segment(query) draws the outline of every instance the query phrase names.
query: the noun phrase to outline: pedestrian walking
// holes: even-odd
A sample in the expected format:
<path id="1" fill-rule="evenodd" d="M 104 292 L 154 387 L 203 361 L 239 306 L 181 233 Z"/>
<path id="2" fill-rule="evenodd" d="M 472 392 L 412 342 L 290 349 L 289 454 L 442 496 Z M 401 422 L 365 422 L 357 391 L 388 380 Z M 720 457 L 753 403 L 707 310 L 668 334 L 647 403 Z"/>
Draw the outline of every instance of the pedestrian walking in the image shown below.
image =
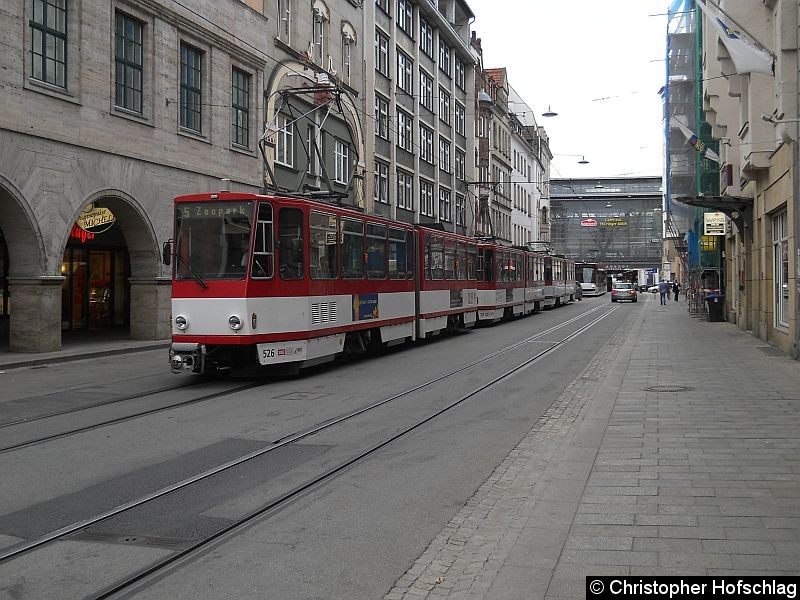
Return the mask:
<path id="1" fill-rule="evenodd" d="M 660 299 L 660 304 L 665 306 L 669 288 L 669 284 L 663 279 L 661 279 L 658 284 L 658 288 Z"/>
<path id="2" fill-rule="evenodd" d="M 676 281 L 673 283 L 674 299 L 677 302 L 679 299 L 680 287 L 679 283 Z"/>

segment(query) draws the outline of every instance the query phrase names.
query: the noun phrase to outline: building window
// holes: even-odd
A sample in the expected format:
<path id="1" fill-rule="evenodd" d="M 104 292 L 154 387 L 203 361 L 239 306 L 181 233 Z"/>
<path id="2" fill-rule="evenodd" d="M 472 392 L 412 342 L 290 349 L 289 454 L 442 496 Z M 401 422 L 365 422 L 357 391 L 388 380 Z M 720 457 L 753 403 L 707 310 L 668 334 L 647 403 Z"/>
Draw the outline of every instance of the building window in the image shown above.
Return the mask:
<path id="1" fill-rule="evenodd" d="M 413 38 L 413 6 L 409 0 L 397 0 L 397 8 L 396 17 L 398 26 L 406 33 Z"/>
<path id="2" fill-rule="evenodd" d="M 414 210 L 413 193 L 413 175 L 404 171 L 397 170 L 397 207 L 408 210 Z"/>
<path id="3" fill-rule="evenodd" d="M 31 33 L 31 50 L 32 66 L 31 73 L 32 77 L 43 82 L 66 88 L 67 8 L 67 0 L 33 0 L 33 17 L 30 21 Z"/>
<path id="4" fill-rule="evenodd" d="M 141 114 L 142 110 L 143 75 L 143 24 L 139 21 L 121 13 L 116 13 L 115 50 L 115 106 Z"/>
<path id="5" fill-rule="evenodd" d="M 375 161 L 374 180 L 374 200 L 377 202 L 387 204 L 389 203 L 389 183 L 388 179 L 389 167 L 388 163 L 378 160 Z"/>
<path id="6" fill-rule="evenodd" d="M 783 211 L 774 216 L 772 220 L 773 242 L 773 272 L 775 303 L 775 326 L 789 327 L 789 280 L 788 225 L 787 212 Z"/>
<path id="7" fill-rule="evenodd" d="M 465 64 L 457 56 L 455 59 L 455 83 L 462 91 L 466 91 L 465 78 Z"/>
<path id="8" fill-rule="evenodd" d="M 398 109 L 397 116 L 398 123 L 397 130 L 397 145 L 408 152 L 413 152 L 413 118 L 410 114 Z"/>
<path id="9" fill-rule="evenodd" d="M 451 112 L 450 108 L 451 104 L 451 95 L 443 88 L 439 86 L 439 117 L 441 121 L 449 125 L 451 122 Z"/>
<path id="10" fill-rule="evenodd" d="M 455 217 L 456 225 L 461 226 L 466 226 L 466 200 L 465 196 L 460 194 L 456 194 L 455 207 Z"/>
<path id="11" fill-rule="evenodd" d="M 465 153 L 457 149 L 456 148 L 455 155 L 455 175 L 457 180 L 462 181 L 466 181 L 466 168 L 465 161 L 466 157 Z"/>
<path id="12" fill-rule="evenodd" d="M 427 126 L 420 124 L 420 160 L 433 164 L 434 159 L 433 156 L 433 130 L 429 129 Z"/>
<path id="13" fill-rule="evenodd" d="M 341 76 L 343 81 L 349 85 L 351 81 L 351 47 L 354 43 L 353 39 L 348 34 L 342 34 L 342 69 Z"/>
<path id="14" fill-rule="evenodd" d="M 386 14 L 390 14 L 389 11 L 390 11 L 389 4 L 390 0 L 376 0 L 376 6 L 383 10 Z"/>
<path id="15" fill-rule="evenodd" d="M 291 0 L 276 0 L 276 37 L 287 44 L 290 44 L 291 18 Z"/>
<path id="16" fill-rule="evenodd" d="M 307 134 L 308 162 L 307 173 L 312 176 L 316 176 L 319 174 L 318 163 L 318 154 L 319 150 L 318 143 L 318 130 L 315 124 L 307 125 Z"/>
<path id="17" fill-rule="evenodd" d="M 337 139 L 335 142 L 334 154 L 335 164 L 335 173 L 334 178 L 337 183 L 347 184 L 350 174 L 350 164 L 349 147 L 343 142 Z"/>
<path id="18" fill-rule="evenodd" d="M 202 51 L 181 42 L 180 47 L 180 126 L 199 133 L 202 129 Z"/>
<path id="19" fill-rule="evenodd" d="M 455 113 L 455 129 L 456 133 L 465 136 L 465 116 L 466 114 L 465 107 L 458 102 L 456 102 L 454 111 Z"/>
<path id="20" fill-rule="evenodd" d="M 445 222 L 451 222 L 451 191 L 444 188 L 440 188 L 439 195 L 439 220 Z"/>
<path id="21" fill-rule="evenodd" d="M 433 183 L 424 180 L 420 180 L 420 213 L 424 215 L 432 217 L 434 216 Z"/>
<path id="22" fill-rule="evenodd" d="M 389 37 L 380 31 L 376 30 L 375 35 L 375 58 L 376 70 L 387 77 L 390 77 L 389 68 L 389 58 L 388 54 L 389 48 Z"/>
<path id="23" fill-rule="evenodd" d="M 375 128 L 376 136 L 389 141 L 389 101 L 376 93 L 375 100 Z"/>
<path id="24" fill-rule="evenodd" d="M 440 38 L 439 43 L 439 67 L 443 72 L 449 76 L 452 72 L 450 48 L 444 40 Z"/>
<path id="25" fill-rule="evenodd" d="M 413 59 L 398 48 L 397 51 L 397 85 L 404 91 L 411 95 L 413 94 Z"/>
<path id="26" fill-rule="evenodd" d="M 445 171 L 449 173 L 451 169 L 451 145 L 450 141 L 440 136 L 439 141 L 439 166 L 440 170 Z"/>
<path id="27" fill-rule="evenodd" d="M 420 49 L 428 56 L 432 59 L 434 58 L 433 51 L 433 28 L 426 22 L 424 18 L 420 17 Z"/>
<path id="28" fill-rule="evenodd" d="M 325 50 L 325 26 L 327 19 L 325 14 L 320 10 L 314 8 L 312 19 L 312 45 L 313 43 L 312 59 L 317 65 L 324 66 Z"/>
<path id="29" fill-rule="evenodd" d="M 250 75 L 234 67 L 232 71 L 232 112 L 231 116 L 232 120 L 232 142 L 238 146 L 249 147 L 249 99 Z"/>
<path id="30" fill-rule="evenodd" d="M 294 124 L 288 116 L 283 115 L 279 115 L 276 124 L 277 128 L 276 137 L 276 143 L 275 162 L 292 168 L 294 164 L 294 146 L 293 137 Z"/>
<path id="31" fill-rule="evenodd" d="M 424 70 L 420 69 L 420 77 L 419 81 L 420 87 L 420 104 L 432 112 L 433 99 L 432 92 L 433 80 L 431 76 L 427 74 Z"/>

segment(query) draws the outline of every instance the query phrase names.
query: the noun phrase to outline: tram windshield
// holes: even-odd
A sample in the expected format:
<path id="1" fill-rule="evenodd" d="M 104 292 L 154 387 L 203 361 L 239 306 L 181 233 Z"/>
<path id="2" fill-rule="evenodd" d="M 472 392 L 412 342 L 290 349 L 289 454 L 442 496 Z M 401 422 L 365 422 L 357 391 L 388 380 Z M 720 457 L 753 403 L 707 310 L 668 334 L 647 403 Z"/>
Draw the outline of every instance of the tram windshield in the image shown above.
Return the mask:
<path id="1" fill-rule="evenodd" d="M 252 201 L 227 202 L 211 202 L 179 203 L 176 208 L 175 255 L 175 276 L 177 280 L 200 279 L 244 279 L 247 269 L 250 240 L 253 222 L 254 206 Z"/>

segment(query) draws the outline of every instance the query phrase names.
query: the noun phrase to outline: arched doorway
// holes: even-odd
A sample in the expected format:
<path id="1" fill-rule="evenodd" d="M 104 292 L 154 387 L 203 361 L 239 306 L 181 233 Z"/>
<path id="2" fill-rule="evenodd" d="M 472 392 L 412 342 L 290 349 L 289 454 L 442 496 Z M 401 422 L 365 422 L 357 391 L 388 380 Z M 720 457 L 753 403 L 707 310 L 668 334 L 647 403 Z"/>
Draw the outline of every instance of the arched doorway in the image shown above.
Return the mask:
<path id="1" fill-rule="evenodd" d="M 71 332 L 115 330 L 134 339 L 160 339 L 168 337 L 169 291 L 169 278 L 161 277 L 160 256 L 156 235 L 149 217 L 141 205 L 128 194 L 119 190 L 101 190 L 91 195 L 76 214 L 64 241 L 61 271 L 65 278 L 62 288 L 61 319 L 62 330 Z"/>

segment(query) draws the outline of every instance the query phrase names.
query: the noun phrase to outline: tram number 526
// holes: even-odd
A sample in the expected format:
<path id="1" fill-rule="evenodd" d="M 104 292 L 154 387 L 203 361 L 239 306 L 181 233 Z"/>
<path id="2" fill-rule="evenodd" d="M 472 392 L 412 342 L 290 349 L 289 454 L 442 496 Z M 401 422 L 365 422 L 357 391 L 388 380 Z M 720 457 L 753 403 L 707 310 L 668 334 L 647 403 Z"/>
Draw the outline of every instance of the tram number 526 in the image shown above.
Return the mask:
<path id="1" fill-rule="evenodd" d="M 267 358 L 274 358 L 275 356 L 275 350 L 270 348 L 268 349 L 263 349 L 262 352 L 262 357 L 266 359 Z"/>

